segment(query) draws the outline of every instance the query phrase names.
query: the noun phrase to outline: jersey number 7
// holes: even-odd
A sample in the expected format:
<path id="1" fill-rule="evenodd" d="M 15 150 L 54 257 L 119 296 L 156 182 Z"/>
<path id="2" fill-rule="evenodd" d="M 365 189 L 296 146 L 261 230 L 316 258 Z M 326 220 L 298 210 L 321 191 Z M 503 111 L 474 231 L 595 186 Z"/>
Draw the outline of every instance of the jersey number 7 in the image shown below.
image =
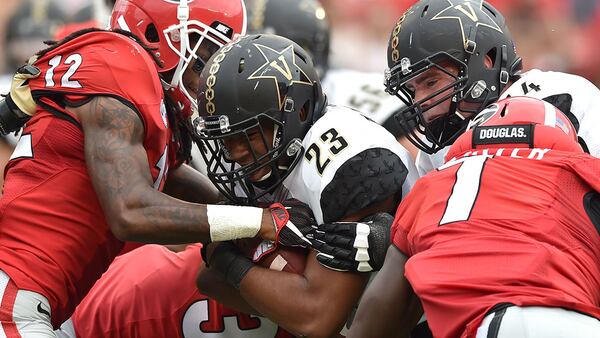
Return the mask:
<path id="1" fill-rule="evenodd" d="M 443 170 L 458 165 L 460 166 L 456 173 L 456 179 L 450 196 L 447 202 L 446 208 L 439 224 L 442 225 L 454 222 L 468 220 L 480 190 L 481 179 L 485 163 L 489 157 L 484 155 L 466 157 L 448 162 L 437 170 Z"/>

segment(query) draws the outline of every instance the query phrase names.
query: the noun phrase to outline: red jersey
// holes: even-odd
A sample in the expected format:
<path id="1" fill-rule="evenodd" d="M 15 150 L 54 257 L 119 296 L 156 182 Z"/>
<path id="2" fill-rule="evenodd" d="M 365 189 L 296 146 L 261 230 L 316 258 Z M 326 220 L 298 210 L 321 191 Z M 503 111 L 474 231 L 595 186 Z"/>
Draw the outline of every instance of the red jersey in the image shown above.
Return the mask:
<path id="1" fill-rule="evenodd" d="M 38 104 L 37 114 L 28 122 L 11 160 L 6 167 L 4 193 L 0 202 L 0 269 L 6 272 L 20 289 L 35 291 L 45 296 L 50 301 L 53 324 L 55 328 L 71 316 L 73 310 L 123 247 L 123 243 L 115 238 L 107 223 L 88 174 L 84 154 L 84 134 L 77 118 L 65 110 L 65 101 L 81 102 L 94 96 L 110 96 L 116 98 L 136 111 L 145 126 L 144 144 L 155 189 L 162 189 L 169 166 L 175 157 L 163 101 L 163 92 L 154 61 L 144 49 L 130 38 L 111 32 L 89 32 L 48 52 L 35 63 L 41 70 L 41 76 L 30 81 L 31 92 Z"/>
<path id="2" fill-rule="evenodd" d="M 268 319 L 244 314 L 226 307 L 198 292 L 195 283 L 198 270 L 201 265 L 200 245 L 191 245 L 179 253 L 174 253 L 159 245 L 146 245 L 129 253 L 116 258 L 108 270 L 94 286 L 88 295 L 77 308 L 72 318 L 73 324 L 78 338 L 130 338 L 139 337 L 172 338 L 210 337 L 245 338 L 293 337 Z"/>
<path id="3" fill-rule="evenodd" d="M 600 190 L 600 160 L 588 155 L 536 149 L 489 151 L 500 156 L 485 156 L 465 157 L 454 161 L 420 179 L 398 209 L 392 229 L 393 244 L 409 258 L 405 267 L 405 274 L 422 303 L 434 337 L 474 337 L 483 317 L 495 304 L 510 303 L 520 306 L 539 306 L 562 307 L 586 313 L 600 318 L 600 234 L 595 226 L 600 226 L 597 216 L 594 225 L 585 210 L 595 192 Z"/>

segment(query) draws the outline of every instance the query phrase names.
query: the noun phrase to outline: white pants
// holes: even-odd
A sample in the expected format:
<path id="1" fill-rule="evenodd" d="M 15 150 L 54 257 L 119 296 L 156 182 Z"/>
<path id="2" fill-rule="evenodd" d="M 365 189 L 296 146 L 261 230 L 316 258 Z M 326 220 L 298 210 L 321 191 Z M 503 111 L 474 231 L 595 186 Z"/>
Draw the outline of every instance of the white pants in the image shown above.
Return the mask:
<path id="1" fill-rule="evenodd" d="M 544 307 L 526 307 L 510 306 L 510 307 L 488 314 L 484 319 L 477 332 L 477 338 L 568 338 L 600 338 L 600 320 L 577 312 L 560 308 Z"/>
<path id="2" fill-rule="evenodd" d="M 50 309 L 48 300 L 43 296 L 38 293 L 25 290 L 18 290 L 13 281 L 0 269 L 0 338 L 56 338 L 51 324 Z"/>

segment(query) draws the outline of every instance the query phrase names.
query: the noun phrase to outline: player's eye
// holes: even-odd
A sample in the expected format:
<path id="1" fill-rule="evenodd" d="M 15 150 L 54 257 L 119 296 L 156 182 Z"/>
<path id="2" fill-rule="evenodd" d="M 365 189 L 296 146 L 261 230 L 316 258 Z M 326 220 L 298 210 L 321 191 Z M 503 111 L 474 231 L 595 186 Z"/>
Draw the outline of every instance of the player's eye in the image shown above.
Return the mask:
<path id="1" fill-rule="evenodd" d="M 432 88 L 435 87 L 438 82 L 438 79 L 431 79 L 426 81 L 426 85 L 428 88 Z"/>
<path id="2" fill-rule="evenodd" d="M 195 59 L 195 61 L 192 66 L 192 70 L 196 73 L 200 74 L 205 66 L 205 62 L 199 57 Z"/>

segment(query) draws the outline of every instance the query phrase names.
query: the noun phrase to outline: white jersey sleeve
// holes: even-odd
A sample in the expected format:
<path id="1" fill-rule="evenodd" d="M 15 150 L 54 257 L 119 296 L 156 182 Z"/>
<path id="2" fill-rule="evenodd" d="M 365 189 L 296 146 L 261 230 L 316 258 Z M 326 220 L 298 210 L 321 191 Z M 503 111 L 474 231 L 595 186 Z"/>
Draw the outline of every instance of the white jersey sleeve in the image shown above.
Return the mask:
<path id="1" fill-rule="evenodd" d="M 350 70 L 329 70 L 322 82 L 323 90 L 327 96 L 329 104 L 350 107 L 359 111 L 374 121 L 382 125 L 396 112 L 405 105 L 399 99 L 385 92 L 383 73 L 369 73 Z"/>
<path id="2" fill-rule="evenodd" d="M 554 105 L 567 115 L 576 128 L 579 137 L 583 139 L 591 155 L 600 158 L 600 132 L 596 130 L 600 125 L 600 90 L 589 81 L 582 77 L 565 73 L 535 70 L 531 70 L 523 74 L 520 79 L 508 88 L 501 97 L 516 96 L 527 96 L 542 99 Z"/>
<path id="3" fill-rule="evenodd" d="M 346 107 L 330 106 L 325 114 L 312 127 L 303 140 L 304 155 L 284 184 L 291 196 L 300 200 L 311 207 L 318 223 L 336 221 L 376 202 L 382 201 L 402 191 L 402 196 L 408 193 L 417 177 L 416 170 L 408 152 L 398 143 L 394 137 L 381 126 L 366 118 L 356 111 Z"/>
<path id="4" fill-rule="evenodd" d="M 570 119 L 591 155 L 600 158 L 600 131 L 596 131 L 600 125 L 600 90 L 588 80 L 579 76 L 560 72 L 542 71 L 536 69 L 526 72 L 501 95 L 500 99 L 512 96 L 527 96 L 544 100 L 556 106 Z M 416 164 L 420 177 L 444 164 L 444 157 L 450 147 L 447 147 L 431 155 L 421 152 L 417 155 Z"/>

